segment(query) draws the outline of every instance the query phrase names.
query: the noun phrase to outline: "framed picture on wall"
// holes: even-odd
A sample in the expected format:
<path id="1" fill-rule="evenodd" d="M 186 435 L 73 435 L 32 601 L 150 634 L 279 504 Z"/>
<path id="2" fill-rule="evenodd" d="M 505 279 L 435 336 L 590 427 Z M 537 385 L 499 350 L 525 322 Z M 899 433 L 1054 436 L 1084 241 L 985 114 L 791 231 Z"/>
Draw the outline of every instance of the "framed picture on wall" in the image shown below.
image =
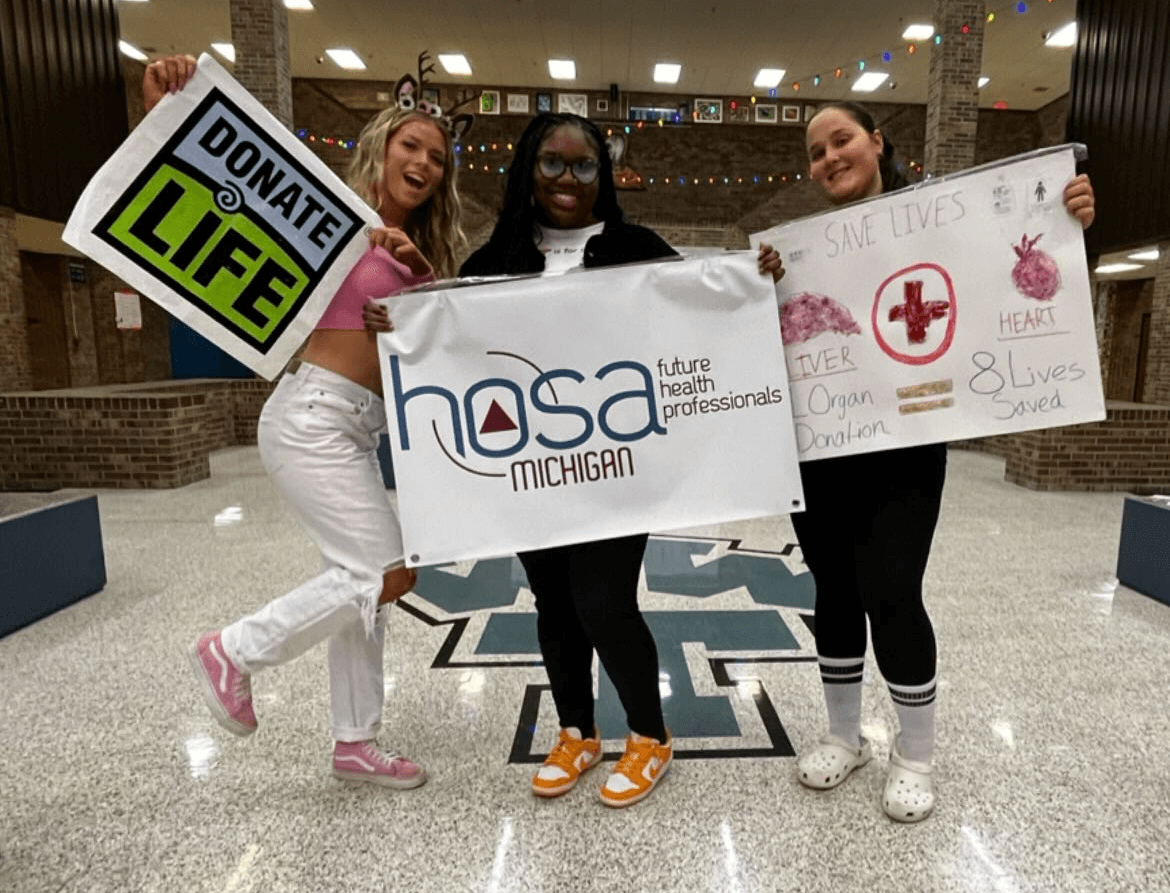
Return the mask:
<path id="1" fill-rule="evenodd" d="M 440 91 L 438 88 L 430 87 L 424 87 L 421 92 L 421 96 L 423 100 L 437 106 L 440 105 Z"/>
<path id="2" fill-rule="evenodd" d="M 722 123 L 723 117 L 723 99 L 697 98 L 694 101 L 694 120 L 699 123 Z"/>
<path id="3" fill-rule="evenodd" d="M 560 93 L 558 96 L 558 103 L 557 112 L 563 114 L 572 114 L 584 117 L 588 117 L 588 98 L 586 94 L 570 93 Z"/>
<path id="4" fill-rule="evenodd" d="M 498 90 L 485 90 L 480 93 L 479 100 L 479 113 L 486 115 L 496 115 L 500 114 L 500 95 Z"/>
<path id="5" fill-rule="evenodd" d="M 728 110 L 728 121 L 731 123 L 746 123 L 750 122 L 750 106 L 740 102 Z"/>
<path id="6" fill-rule="evenodd" d="M 529 96 L 526 94 L 515 94 L 509 93 L 507 96 L 507 112 L 514 113 L 527 114 L 529 111 Z"/>
<path id="7" fill-rule="evenodd" d="M 819 109 L 820 108 L 816 105 L 809 104 L 804 106 L 804 120 L 806 123 L 811 120 Z"/>
<path id="8" fill-rule="evenodd" d="M 600 98 L 595 101 L 596 112 L 607 113 L 609 110 L 609 100 Z"/>
<path id="9" fill-rule="evenodd" d="M 781 110 L 781 122 L 788 124 L 797 124 L 801 123 L 801 107 L 798 105 L 784 105 Z"/>
<path id="10" fill-rule="evenodd" d="M 755 120 L 759 123 L 776 123 L 778 119 L 778 108 L 776 104 L 764 104 L 760 103 L 755 105 Z"/>
<path id="11" fill-rule="evenodd" d="M 538 113 L 546 113 L 552 111 L 552 97 L 550 93 L 536 93 L 536 109 Z"/>

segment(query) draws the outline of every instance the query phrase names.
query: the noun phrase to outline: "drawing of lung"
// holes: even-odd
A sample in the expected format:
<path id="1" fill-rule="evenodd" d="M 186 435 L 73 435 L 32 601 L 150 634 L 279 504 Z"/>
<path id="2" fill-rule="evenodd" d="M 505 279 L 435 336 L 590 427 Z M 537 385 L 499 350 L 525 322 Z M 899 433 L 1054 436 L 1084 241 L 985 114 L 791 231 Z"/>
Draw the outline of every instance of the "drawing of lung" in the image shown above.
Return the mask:
<path id="1" fill-rule="evenodd" d="M 847 308 L 827 296 L 806 292 L 795 296 L 784 303 L 779 311 L 783 343 L 787 345 L 806 341 L 825 331 L 830 331 L 842 334 L 861 334 L 862 330 Z"/>

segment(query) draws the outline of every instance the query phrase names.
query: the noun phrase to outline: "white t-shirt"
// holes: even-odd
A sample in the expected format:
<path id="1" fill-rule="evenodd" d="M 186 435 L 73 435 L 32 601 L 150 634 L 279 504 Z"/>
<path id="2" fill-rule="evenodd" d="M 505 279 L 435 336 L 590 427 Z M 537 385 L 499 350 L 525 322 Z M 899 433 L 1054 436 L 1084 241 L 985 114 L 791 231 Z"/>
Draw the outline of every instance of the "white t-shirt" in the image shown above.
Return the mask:
<path id="1" fill-rule="evenodd" d="M 587 241 L 593 236 L 602 233 L 605 223 L 600 222 L 593 225 L 572 229 L 555 229 L 539 226 L 540 237 L 536 247 L 545 255 L 545 273 L 562 273 L 582 265 Z"/>

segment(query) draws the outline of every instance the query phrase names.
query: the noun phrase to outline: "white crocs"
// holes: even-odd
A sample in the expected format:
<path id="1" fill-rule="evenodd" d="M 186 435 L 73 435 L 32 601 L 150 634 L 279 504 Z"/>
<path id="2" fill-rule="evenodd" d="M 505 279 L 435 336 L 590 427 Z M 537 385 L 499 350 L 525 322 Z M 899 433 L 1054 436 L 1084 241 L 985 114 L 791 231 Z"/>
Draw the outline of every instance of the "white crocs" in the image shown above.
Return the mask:
<path id="1" fill-rule="evenodd" d="M 935 799 L 932 788 L 932 764 L 906 759 L 898 753 L 895 745 L 891 748 L 889 773 L 884 790 L 883 807 L 887 815 L 896 821 L 910 823 L 922 821 L 930 815 L 934 807 Z"/>
<path id="2" fill-rule="evenodd" d="M 801 783 L 811 788 L 823 790 L 835 787 L 845 780 L 852 771 L 865 765 L 872 757 L 872 752 L 869 742 L 863 738 L 859 746 L 853 746 L 843 739 L 831 734 L 826 734 L 820 740 L 817 746 L 798 761 L 798 777 Z"/>

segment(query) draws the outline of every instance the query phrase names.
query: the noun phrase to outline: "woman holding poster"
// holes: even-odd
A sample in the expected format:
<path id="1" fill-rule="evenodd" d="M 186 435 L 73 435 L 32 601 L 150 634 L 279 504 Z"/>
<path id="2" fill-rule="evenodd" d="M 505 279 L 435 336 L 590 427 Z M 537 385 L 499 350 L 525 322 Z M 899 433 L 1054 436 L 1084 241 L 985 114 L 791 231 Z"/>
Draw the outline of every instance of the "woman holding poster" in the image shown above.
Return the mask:
<path id="1" fill-rule="evenodd" d="M 647 797 L 668 768 L 672 755 L 672 742 L 664 721 L 659 691 L 657 647 L 637 604 L 638 581 L 648 536 L 641 534 L 598 542 L 581 543 L 519 554 L 537 604 L 539 641 L 561 727 L 559 740 L 531 782 L 534 794 L 551 798 L 569 792 L 582 774 L 602 760 L 602 742 L 594 721 L 592 663 L 594 650 L 613 683 L 625 710 L 630 731 L 623 756 L 600 789 L 600 799 L 609 806 L 622 807 Z M 562 272 L 575 267 L 599 267 L 676 256 L 676 252 L 651 230 L 625 222 L 616 198 L 611 161 L 601 134 L 592 122 L 574 115 L 542 114 L 532 120 L 519 140 L 506 182 L 504 204 L 489 241 L 464 263 L 460 275 L 479 275 Z"/>
<path id="2" fill-rule="evenodd" d="M 288 661 L 324 639 L 329 638 L 334 776 L 398 789 L 416 788 L 427 780 L 424 769 L 409 759 L 380 749 L 375 742 L 383 712 L 383 649 L 387 605 L 412 589 L 417 574 L 405 566 L 400 526 L 388 503 L 376 453 L 379 434 L 386 424 L 375 336 L 364 330 L 360 308 L 369 297 L 397 294 L 410 285 L 454 272 L 455 256 L 464 244 L 456 189 L 452 127 L 447 119 L 420 111 L 411 103 L 382 110 L 361 132 L 349 171 L 350 186 L 379 213 L 384 226 L 371 232 L 371 247 L 345 280 L 302 351 L 300 368 L 282 378 L 261 412 L 258 439 L 263 463 L 301 518 L 323 555 L 324 572 L 254 613 L 197 639 L 190 656 L 207 701 L 218 722 L 238 736 L 257 730 L 250 685 L 253 673 Z M 143 91 L 147 111 L 196 74 L 196 61 L 189 56 L 155 60 L 146 70 Z"/>
<path id="3" fill-rule="evenodd" d="M 871 745 L 861 735 L 862 685 L 868 623 L 876 660 L 894 703 L 900 729 L 891 745 L 890 766 L 882 802 L 888 817 L 901 822 L 918 822 L 931 815 L 934 805 L 932 766 L 935 733 L 936 645 L 932 624 L 923 604 L 922 585 L 945 481 L 946 445 L 941 443 L 802 462 L 801 471 L 807 509 L 791 517 L 803 554 L 816 584 L 815 638 L 830 730 L 798 762 L 798 779 L 811 789 L 833 789 L 872 758 Z M 893 146 L 862 107 L 844 101 L 823 106 L 806 126 L 806 142 L 811 176 L 834 205 L 844 205 L 909 185 L 893 161 Z M 1077 176 L 1064 190 L 1065 208 L 1087 227 L 1094 217 L 1094 195 L 1086 176 Z"/>

